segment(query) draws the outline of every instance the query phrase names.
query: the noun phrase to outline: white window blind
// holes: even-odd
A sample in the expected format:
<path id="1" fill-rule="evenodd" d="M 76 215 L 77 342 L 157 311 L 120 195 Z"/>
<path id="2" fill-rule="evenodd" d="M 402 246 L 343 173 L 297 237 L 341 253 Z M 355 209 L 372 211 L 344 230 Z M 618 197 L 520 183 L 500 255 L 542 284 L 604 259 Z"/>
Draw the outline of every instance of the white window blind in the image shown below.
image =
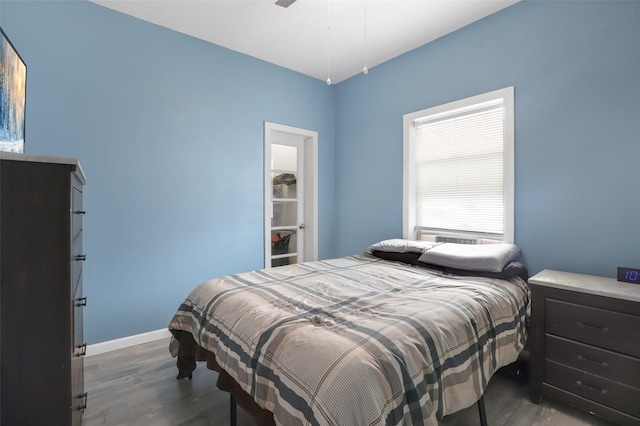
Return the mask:
<path id="1" fill-rule="evenodd" d="M 454 111 L 451 117 L 440 117 L 434 120 L 416 122 L 416 143 L 415 150 L 416 172 L 416 226 L 423 227 L 502 235 L 504 229 L 503 184 L 503 122 L 504 112 L 502 104 L 495 106 L 483 107 L 460 114 Z"/>
<path id="2" fill-rule="evenodd" d="M 504 240 L 505 232 L 512 240 L 512 195 L 507 194 L 513 186 L 512 142 L 508 143 L 507 129 L 512 130 L 512 99 L 508 105 L 498 91 L 491 96 L 481 95 L 477 97 L 422 111 L 405 116 L 405 126 L 409 126 L 408 133 L 411 142 L 409 158 L 405 157 L 405 177 L 410 180 L 405 189 L 405 208 L 413 209 L 404 218 L 410 218 L 411 230 L 405 222 L 405 233 L 419 238 L 420 233 L 469 235 Z"/>

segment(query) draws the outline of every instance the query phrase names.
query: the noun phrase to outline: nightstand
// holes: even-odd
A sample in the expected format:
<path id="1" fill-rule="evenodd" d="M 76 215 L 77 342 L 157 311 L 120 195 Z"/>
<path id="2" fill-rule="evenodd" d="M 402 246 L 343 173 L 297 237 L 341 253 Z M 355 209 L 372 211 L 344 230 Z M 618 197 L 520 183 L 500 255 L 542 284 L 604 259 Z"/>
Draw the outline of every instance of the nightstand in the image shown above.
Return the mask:
<path id="1" fill-rule="evenodd" d="M 529 335 L 531 356 L 530 365 L 530 399 L 537 404 L 544 395 L 621 425 L 640 425 L 640 285 L 619 282 L 612 278 L 608 278 L 549 270 L 545 270 L 529 279 L 532 293 L 532 313 Z"/>

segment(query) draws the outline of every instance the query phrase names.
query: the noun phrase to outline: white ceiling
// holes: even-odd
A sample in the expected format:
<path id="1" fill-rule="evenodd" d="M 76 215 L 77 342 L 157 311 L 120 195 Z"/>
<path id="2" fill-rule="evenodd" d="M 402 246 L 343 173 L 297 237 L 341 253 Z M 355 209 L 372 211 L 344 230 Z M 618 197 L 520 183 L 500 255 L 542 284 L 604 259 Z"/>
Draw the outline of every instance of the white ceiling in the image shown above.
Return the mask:
<path id="1" fill-rule="evenodd" d="M 520 0 L 298 0 L 287 8 L 276 5 L 274 0 L 90 0 L 95 3 L 209 42 L 261 59 L 324 81 L 329 77 L 334 85 L 361 72 L 366 64 L 369 69 L 511 5 Z"/>

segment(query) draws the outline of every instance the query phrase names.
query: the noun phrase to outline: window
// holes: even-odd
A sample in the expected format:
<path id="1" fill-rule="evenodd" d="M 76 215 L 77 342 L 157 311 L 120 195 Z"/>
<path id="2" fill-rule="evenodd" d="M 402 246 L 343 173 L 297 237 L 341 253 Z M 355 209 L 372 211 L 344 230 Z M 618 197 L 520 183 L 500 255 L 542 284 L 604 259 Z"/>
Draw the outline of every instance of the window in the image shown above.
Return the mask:
<path id="1" fill-rule="evenodd" d="M 403 226 L 404 238 L 440 241 L 451 241 L 467 243 L 514 242 L 514 94 L 513 86 L 499 90 L 408 114 L 404 115 L 404 187 Z"/>

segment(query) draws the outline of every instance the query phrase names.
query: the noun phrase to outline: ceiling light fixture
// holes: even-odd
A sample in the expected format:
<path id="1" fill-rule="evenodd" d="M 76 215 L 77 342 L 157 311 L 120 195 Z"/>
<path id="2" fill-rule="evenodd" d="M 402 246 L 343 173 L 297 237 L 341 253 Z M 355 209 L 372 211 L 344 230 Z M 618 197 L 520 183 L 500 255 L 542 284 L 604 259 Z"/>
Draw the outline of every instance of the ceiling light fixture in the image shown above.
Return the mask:
<path id="1" fill-rule="evenodd" d="M 326 82 L 328 86 L 332 84 L 330 76 L 331 74 L 331 57 L 330 59 L 331 54 L 330 33 L 331 23 L 331 19 L 330 0 L 327 0 L 327 78 Z"/>
<path id="2" fill-rule="evenodd" d="M 364 66 L 362 71 L 365 76 L 368 72 L 367 63 L 367 1 L 365 0 L 364 3 Z"/>

